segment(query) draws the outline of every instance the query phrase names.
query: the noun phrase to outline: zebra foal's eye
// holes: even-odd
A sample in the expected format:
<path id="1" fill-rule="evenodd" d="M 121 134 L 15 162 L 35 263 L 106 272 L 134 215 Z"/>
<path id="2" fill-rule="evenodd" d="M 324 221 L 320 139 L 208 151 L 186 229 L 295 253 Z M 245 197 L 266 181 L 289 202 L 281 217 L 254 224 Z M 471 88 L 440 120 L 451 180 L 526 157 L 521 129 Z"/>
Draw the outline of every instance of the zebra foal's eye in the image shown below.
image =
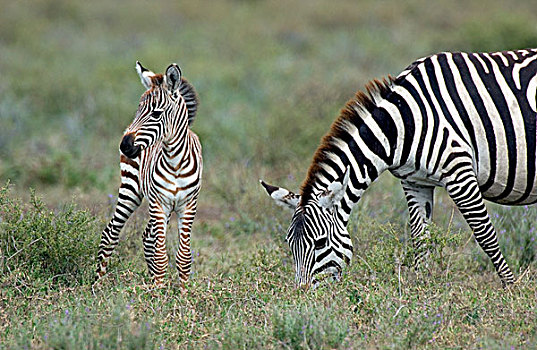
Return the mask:
<path id="1" fill-rule="evenodd" d="M 156 109 L 152 111 L 151 115 L 155 118 L 159 118 L 163 112 L 164 111 L 160 109 Z"/>

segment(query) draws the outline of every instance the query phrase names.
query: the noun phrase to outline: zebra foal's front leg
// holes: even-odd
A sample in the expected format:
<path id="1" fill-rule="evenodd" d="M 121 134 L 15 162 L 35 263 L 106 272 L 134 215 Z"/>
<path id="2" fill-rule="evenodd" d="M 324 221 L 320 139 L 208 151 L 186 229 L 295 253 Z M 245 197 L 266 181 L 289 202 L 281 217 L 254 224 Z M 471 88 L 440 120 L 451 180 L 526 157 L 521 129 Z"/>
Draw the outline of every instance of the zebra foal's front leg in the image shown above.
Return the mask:
<path id="1" fill-rule="evenodd" d="M 143 239 L 144 253 L 146 262 L 151 276 L 155 285 L 159 287 L 163 285 L 163 278 L 167 270 L 168 264 L 168 256 L 166 250 L 166 233 L 170 215 L 161 208 L 159 206 L 150 204 L 150 220 L 144 232 Z"/>
<path id="2" fill-rule="evenodd" d="M 419 186 L 405 181 L 401 182 L 405 195 L 409 210 L 411 233 L 411 237 L 414 248 L 414 266 L 416 270 L 419 270 L 421 263 L 426 260 L 429 254 L 430 248 L 427 244 L 427 241 L 430 237 L 430 233 L 428 229 L 428 225 L 432 217 L 434 191 L 434 187 L 430 186 Z"/>
<path id="3" fill-rule="evenodd" d="M 106 227 L 102 232 L 97 259 L 98 261 L 96 275 L 96 280 L 102 277 L 106 272 L 108 261 L 119 240 L 119 235 L 126 222 L 132 214 L 140 205 L 142 197 L 137 193 L 132 192 L 132 186 L 126 185 L 123 181 L 119 190 L 118 201 L 112 218 Z"/>
<path id="4" fill-rule="evenodd" d="M 177 269 L 178 269 L 180 282 L 183 288 L 188 280 L 191 272 L 192 259 L 191 244 L 191 229 L 196 212 L 197 204 L 197 197 L 196 197 L 187 204 L 182 212 L 178 212 L 179 246 L 175 257 Z"/>

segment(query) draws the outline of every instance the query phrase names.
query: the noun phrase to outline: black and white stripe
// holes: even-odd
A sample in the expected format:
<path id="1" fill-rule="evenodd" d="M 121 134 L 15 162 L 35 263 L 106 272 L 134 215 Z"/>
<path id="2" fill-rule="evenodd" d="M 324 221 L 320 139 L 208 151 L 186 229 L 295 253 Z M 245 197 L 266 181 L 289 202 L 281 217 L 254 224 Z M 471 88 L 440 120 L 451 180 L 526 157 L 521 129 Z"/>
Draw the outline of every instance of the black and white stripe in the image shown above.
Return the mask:
<path id="1" fill-rule="evenodd" d="M 165 75 L 156 74 L 146 69 L 137 61 L 136 68 L 143 84 L 147 90 L 142 96 L 134 121 L 127 129 L 120 145 L 121 157 L 121 182 L 116 208 L 113 217 L 102 233 L 98 256 L 97 279 L 106 272 L 107 261 L 117 245 L 120 231 L 144 197 L 148 199 L 150 219 L 143 235 L 144 252 L 150 273 L 156 284 L 161 284 L 168 265 L 168 257 L 166 251 L 166 232 L 172 212 L 178 213 L 179 245 L 176 256 L 176 263 L 182 284 L 189 279 L 192 258 L 190 244 L 191 228 L 196 211 L 197 200 L 201 185 L 202 163 L 201 145 L 198 138 L 189 128 L 193 121 L 196 113 L 198 100 L 193 86 L 184 79 L 178 66 L 174 63 L 168 67 Z"/>
<path id="2" fill-rule="evenodd" d="M 265 186 L 270 195 L 279 203 L 291 207 L 302 214 L 302 221 L 314 228 L 304 231 L 308 237 L 327 237 L 329 246 L 334 244 L 333 251 L 346 252 L 352 247 L 339 248 L 334 237 L 348 236 L 345 228 L 352 208 L 361 197 L 365 189 L 385 170 L 400 178 L 409 207 L 411 234 L 416 250 L 416 266 L 427 253 L 423 243 L 428 234 L 427 225 L 432 216 L 434 186 L 440 186 L 445 188 L 474 232 L 476 240 L 491 259 L 503 283 L 512 283 L 514 278 L 499 248 L 496 233 L 491 223 L 483 200 L 512 205 L 537 203 L 537 159 L 536 154 L 537 122 L 537 49 L 488 53 L 441 53 L 417 60 L 397 77 L 382 81 L 374 81 L 367 86 L 367 94 L 359 92 L 346 105 L 317 150 L 299 196 L 279 187 Z M 329 260 L 321 264 L 316 260 L 318 267 L 313 270 L 297 266 L 297 276 L 308 270 L 299 282 L 304 285 L 311 282 L 313 274 L 330 265 Z M 331 195 L 341 196 L 341 200 L 326 204 L 325 198 Z M 340 180 L 350 171 L 348 186 Z M 287 236 L 292 236 L 295 229 L 292 224 Z M 320 225 L 320 221 L 328 223 L 329 229 Z M 328 213 L 332 213 L 332 220 L 324 218 Z M 294 198 L 293 203 L 285 198 Z"/>

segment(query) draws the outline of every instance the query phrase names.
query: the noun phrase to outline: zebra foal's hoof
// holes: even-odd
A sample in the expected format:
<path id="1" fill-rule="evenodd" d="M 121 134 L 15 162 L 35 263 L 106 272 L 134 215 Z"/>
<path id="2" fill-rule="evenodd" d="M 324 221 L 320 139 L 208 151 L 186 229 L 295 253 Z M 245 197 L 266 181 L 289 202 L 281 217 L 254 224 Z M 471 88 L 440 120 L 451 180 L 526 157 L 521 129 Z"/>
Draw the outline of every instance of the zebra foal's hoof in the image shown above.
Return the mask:
<path id="1" fill-rule="evenodd" d="M 95 275 L 95 279 L 94 281 L 96 282 L 105 275 L 106 271 L 106 262 L 102 262 L 98 267 Z"/>

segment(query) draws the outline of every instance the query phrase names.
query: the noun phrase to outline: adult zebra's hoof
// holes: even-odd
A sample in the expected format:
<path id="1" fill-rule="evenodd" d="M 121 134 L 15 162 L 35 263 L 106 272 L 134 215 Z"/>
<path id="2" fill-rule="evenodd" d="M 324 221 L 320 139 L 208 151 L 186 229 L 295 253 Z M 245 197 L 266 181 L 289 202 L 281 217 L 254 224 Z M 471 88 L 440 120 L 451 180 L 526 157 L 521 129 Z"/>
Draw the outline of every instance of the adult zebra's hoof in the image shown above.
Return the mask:
<path id="1" fill-rule="evenodd" d="M 516 282 L 515 283 L 514 279 L 510 279 L 508 280 L 502 280 L 502 287 L 505 289 L 509 289 L 514 286 Z"/>

